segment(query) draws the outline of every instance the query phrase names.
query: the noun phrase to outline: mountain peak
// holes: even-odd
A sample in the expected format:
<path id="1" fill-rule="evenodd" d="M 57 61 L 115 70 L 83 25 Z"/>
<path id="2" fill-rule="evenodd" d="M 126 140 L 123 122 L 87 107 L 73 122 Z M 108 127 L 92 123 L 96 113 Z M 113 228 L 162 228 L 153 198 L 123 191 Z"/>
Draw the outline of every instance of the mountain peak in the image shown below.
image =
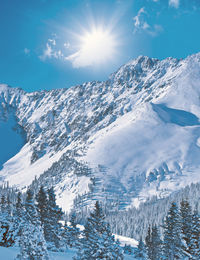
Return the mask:
<path id="1" fill-rule="evenodd" d="M 111 75 L 110 80 L 103 82 L 94 81 L 66 89 L 28 93 L 0 84 L 0 90 L 5 93 L 0 97 L 3 104 L 0 108 L 3 112 L 10 107 L 15 108 L 14 112 L 17 117 L 17 122 L 26 132 L 27 142 L 17 154 L 5 163 L 3 168 L 0 172 L 2 179 L 21 188 L 30 185 L 36 176 L 38 185 L 50 186 L 54 184 L 58 197 L 58 201 L 66 210 L 70 209 L 76 196 L 85 196 L 84 199 L 89 203 L 90 199 L 118 198 L 120 192 L 121 203 L 124 207 L 137 200 L 144 200 L 153 194 L 161 197 L 192 182 L 199 180 L 200 137 L 199 132 L 200 105 L 199 101 L 200 91 L 199 85 L 200 79 L 200 54 L 195 54 L 183 60 L 169 58 L 162 60 L 141 56 L 124 65 L 116 72 Z"/>

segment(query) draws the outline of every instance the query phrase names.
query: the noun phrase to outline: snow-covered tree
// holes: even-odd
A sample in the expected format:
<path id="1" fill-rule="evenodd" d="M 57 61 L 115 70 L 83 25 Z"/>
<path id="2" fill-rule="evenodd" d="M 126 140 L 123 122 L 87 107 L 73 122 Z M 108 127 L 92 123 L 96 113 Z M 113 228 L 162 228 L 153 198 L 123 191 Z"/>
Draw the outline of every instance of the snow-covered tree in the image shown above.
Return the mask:
<path id="1" fill-rule="evenodd" d="M 9 247 L 10 245 L 11 247 L 14 242 L 13 235 L 14 231 L 13 226 L 13 218 L 11 214 L 11 208 L 9 196 L 7 196 L 7 201 L 6 199 L 4 195 L 3 195 L 1 199 L 1 203 L 0 220 L 0 246 Z"/>
<path id="2" fill-rule="evenodd" d="M 159 231 L 156 225 L 154 225 L 151 230 L 150 225 L 149 227 L 147 235 L 145 239 L 147 250 L 147 254 L 149 259 L 152 260 L 157 260 L 161 259 L 161 255 L 162 249 L 161 244 L 162 246 L 162 242 L 161 240 Z"/>
<path id="3" fill-rule="evenodd" d="M 15 244 L 19 245 L 19 240 L 21 236 L 22 232 L 22 226 L 24 222 L 24 217 L 25 213 L 24 210 L 24 206 L 22 202 L 22 196 L 21 192 L 18 192 L 17 196 L 17 200 L 13 210 L 13 215 L 14 227 L 13 225 L 14 232 L 14 236 Z"/>
<path id="4" fill-rule="evenodd" d="M 102 259 L 119 260 L 123 259 L 122 251 L 119 245 L 119 242 L 115 241 L 114 237 L 111 232 L 109 225 L 104 221 L 105 217 L 103 213 L 102 209 L 98 201 L 95 203 L 95 208 L 88 219 L 84 229 L 83 236 L 79 250 L 76 257 L 73 259 L 80 260 L 91 260 Z"/>
<path id="5" fill-rule="evenodd" d="M 47 243 L 48 248 L 52 250 L 56 250 L 57 251 L 61 246 L 61 225 L 60 221 L 62 217 L 63 214 L 61 209 L 60 209 L 56 203 L 56 199 L 55 194 L 53 187 L 48 190 L 48 216 L 45 221 L 46 221 L 46 227 L 45 236 Z"/>
<path id="6" fill-rule="evenodd" d="M 147 234 L 145 238 L 145 242 L 147 250 L 147 254 L 149 259 L 152 259 L 153 256 L 152 255 L 153 248 L 152 241 L 151 227 L 149 226 Z"/>
<path id="7" fill-rule="evenodd" d="M 191 242 L 192 234 L 192 211 L 191 206 L 190 206 L 188 201 L 186 200 L 182 200 L 180 204 L 180 212 L 181 230 L 182 248 L 186 256 L 190 256 L 190 253 L 192 245 L 192 240 Z"/>
<path id="8" fill-rule="evenodd" d="M 159 231 L 156 225 L 155 224 L 152 228 L 152 232 L 151 236 L 152 242 L 152 254 L 153 260 L 157 260 L 161 259 L 162 251 L 162 240 L 161 240 Z"/>
<path id="9" fill-rule="evenodd" d="M 196 207 L 195 209 L 192 216 L 192 227 L 191 240 L 190 253 L 195 260 L 200 259 L 200 220 L 199 215 Z"/>
<path id="10" fill-rule="evenodd" d="M 74 211 L 71 215 L 70 220 L 70 225 L 67 225 L 67 222 L 65 222 L 64 229 L 63 228 L 62 236 L 66 244 L 70 247 L 77 247 L 78 249 L 79 244 L 80 230 L 77 226 L 76 217 L 76 215 Z"/>
<path id="11" fill-rule="evenodd" d="M 136 259 L 142 260 L 146 260 L 148 259 L 147 250 L 145 245 L 142 239 L 143 238 L 140 238 L 137 249 L 135 251 L 134 255 Z"/>
<path id="12" fill-rule="evenodd" d="M 47 229 L 49 214 L 48 210 L 49 210 L 48 204 L 48 200 L 47 195 L 45 191 L 43 186 L 41 186 L 36 196 L 37 207 L 39 218 L 43 227 L 45 239 L 48 240 L 48 229 Z"/>
<path id="13" fill-rule="evenodd" d="M 173 202 L 168 212 L 167 216 L 165 220 L 164 228 L 164 232 L 163 251 L 163 258 L 169 260 L 179 259 L 183 259 L 181 236 L 180 237 L 181 231 L 180 218 L 179 211 L 177 205 Z"/>
<path id="14" fill-rule="evenodd" d="M 30 190 L 28 190 L 26 199 L 25 204 L 25 216 L 21 235 L 20 240 L 20 253 L 18 254 L 17 259 L 22 260 L 47 260 L 49 259 L 43 232 L 36 208 L 34 201 L 33 192 Z"/>

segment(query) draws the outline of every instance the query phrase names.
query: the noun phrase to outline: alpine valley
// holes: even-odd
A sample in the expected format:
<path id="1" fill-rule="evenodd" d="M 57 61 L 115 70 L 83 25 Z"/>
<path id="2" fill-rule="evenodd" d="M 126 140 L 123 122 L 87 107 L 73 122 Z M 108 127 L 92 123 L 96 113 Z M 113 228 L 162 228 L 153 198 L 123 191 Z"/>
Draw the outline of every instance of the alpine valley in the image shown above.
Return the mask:
<path id="1" fill-rule="evenodd" d="M 9 182 L 10 186 L 15 186 L 23 191 L 30 185 L 49 187 L 53 186 L 56 192 L 58 204 L 68 213 L 73 207 L 74 201 L 78 201 L 84 205 L 90 205 L 92 201 L 98 200 L 118 203 L 120 209 L 136 206 L 154 196 L 164 198 L 192 183 L 200 183 L 200 52 L 181 60 L 170 58 L 160 60 L 141 56 L 124 65 L 104 82 L 95 81 L 65 89 L 28 93 L 19 88 L 13 88 L 4 84 L 0 85 L 0 133 L 2 140 L 4 131 L 10 131 L 11 148 L 12 152 L 1 162 L 0 179 L 1 183 Z M 19 144 L 13 141 L 16 134 L 19 138 Z M 0 149 L 2 154 L 6 149 L 3 144 Z"/>

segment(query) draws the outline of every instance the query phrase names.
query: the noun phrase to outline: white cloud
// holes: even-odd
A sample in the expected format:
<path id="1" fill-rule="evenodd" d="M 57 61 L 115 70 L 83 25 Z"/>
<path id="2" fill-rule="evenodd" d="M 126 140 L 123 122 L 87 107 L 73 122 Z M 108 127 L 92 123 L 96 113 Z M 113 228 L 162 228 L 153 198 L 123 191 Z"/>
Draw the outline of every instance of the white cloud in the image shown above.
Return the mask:
<path id="1" fill-rule="evenodd" d="M 42 55 L 39 56 L 39 57 L 42 61 L 46 61 L 44 60 L 54 58 L 57 59 L 61 58 L 65 55 L 63 55 L 61 50 L 57 50 L 55 49 L 56 43 L 55 39 L 48 39 L 47 44 L 46 42 L 46 47 L 43 51 Z"/>
<path id="2" fill-rule="evenodd" d="M 159 33 L 163 31 L 163 30 L 162 26 L 157 24 L 153 25 L 151 25 L 146 21 L 148 14 L 146 11 L 144 7 L 142 7 L 138 12 L 136 16 L 134 18 L 133 16 L 134 24 L 134 33 L 140 32 L 143 31 L 154 37 L 158 35 Z M 157 0 L 152 0 L 155 1 L 159 1 Z"/>
<path id="3" fill-rule="evenodd" d="M 143 6 L 138 12 L 136 16 L 134 17 L 133 17 L 135 29 L 136 30 L 144 27 L 143 14 L 146 14 L 146 12 Z"/>
<path id="4" fill-rule="evenodd" d="M 176 8 L 178 8 L 180 3 L 180 0 L 169 0 L 169 6 Z"/>
<path id="5" fill-rule="evenodd" d="M 45 60 L 48 58 L 51 58 L 52 56 L 52 52 L 53 54 L 51 46 L 50 46 L 47 42 L 46 47 L 44 50 L 42 55 L 38 57 L 40 58 L 40 59 L 44 61 Z"/>

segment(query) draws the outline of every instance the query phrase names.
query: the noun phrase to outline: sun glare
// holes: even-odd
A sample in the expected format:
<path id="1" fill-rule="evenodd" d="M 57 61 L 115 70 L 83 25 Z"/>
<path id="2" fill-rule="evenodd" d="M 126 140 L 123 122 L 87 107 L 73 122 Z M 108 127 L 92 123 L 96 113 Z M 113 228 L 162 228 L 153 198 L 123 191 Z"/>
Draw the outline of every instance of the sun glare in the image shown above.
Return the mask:
<path id="1" fill-rule="evenodd" d="M 90 61 L 90 62 L 94 64 L 99 64 L 109 60 L 112 58 L 115 51 L 115 40 L 113 35 L 108 31 L 107 31 L 100 29 L 95 29 L 90 32 L 88 32 L 84 35 L 81 38 L 81 46 L 80 51 L 85 54 Z"/>

